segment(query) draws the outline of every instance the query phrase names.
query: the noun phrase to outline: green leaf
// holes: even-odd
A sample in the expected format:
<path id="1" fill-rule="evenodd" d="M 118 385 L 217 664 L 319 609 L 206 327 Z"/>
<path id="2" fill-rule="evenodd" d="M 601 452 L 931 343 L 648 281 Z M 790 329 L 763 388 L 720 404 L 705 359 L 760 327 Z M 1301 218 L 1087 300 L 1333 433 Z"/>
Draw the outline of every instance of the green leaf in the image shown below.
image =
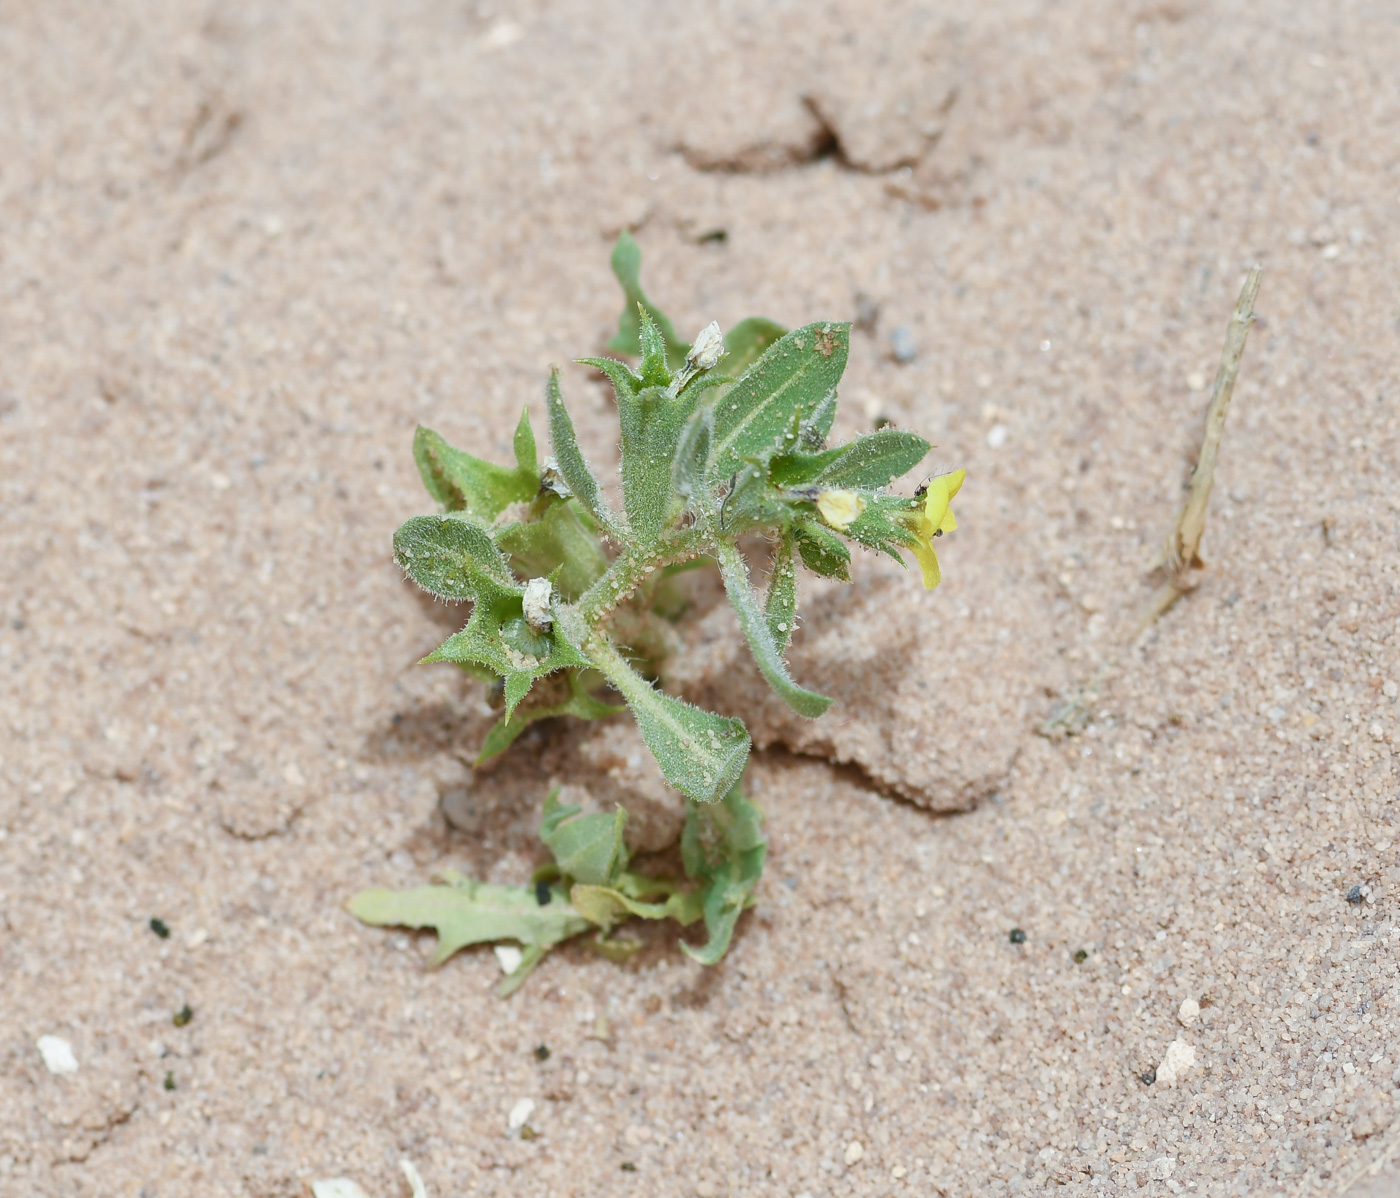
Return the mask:
<path id="1" fill-rule="evenodd" d="M 823 526 L 814 521 L 808 522 L 803 521 L 794 525 L 794 533 L 797 539 L 797 549 L 805 565 L 819 576 L 837 579 L 846 582 L 850 581 L 849 567 L 850 553 L 843 542 Z"/>
<path id="2" fill-rule="evenodd" d="M 849 324 L 836 322 L 814 323 L 785 335 L 745 372 L 738 382 L 715 401 L 715 439 L 712 457 L 712 479 L 728 478 L 743 460 L 769 452 L 789 430 L 795 415 L 802 420 L 816 412 L 840 380 L 846 364 L 849 341 Z"/>
<path id="3" fill-rule="evenodd" d="M 823 399 L 811 413 L 802 420 L 799 431 L 799 449 L 810 452 L 820 450 L 824 445 L 833 425 L 837 408 L 837 392 L 833 389 Z"/>
<path id="4" fill-rule="evenodd" d="M 612 384 L 617 402 L 620 407 L 625 397 L 634 396 L 641 388 L 642 380 L 624 363 L 615 359 L 600 357 L 586 357 L 575 360 L 580 364 L 593 367 L 607 376 Z"/>
<path id="5" fill-rule="evenodd" d="M 643 387 L 669 387 L 673 375 L 667 366 L 667 341 L 661 330 L 643 306 L 639 306 L 640 341 L 642 352 L 640 375 Z"/>
<path id="6" fill-rule="evenodd" d="M 725 334 L 724 341 L 727 353 L 716 368 L 718 372 L 737 378 L 772 345 L 787 333 L 787 328 L 763 317 L 749 317 L 736 325 Z"/>
<path id="7" fill-rule="evenodd" d="M 519 472 L 534 478 L 536 482 L 536 492 L 539 486 L 539 466 L 535 439 L 529 416 L 528 404 L 522 410 L 522 414 L 513 438 L 513 448 Z"/>
<path id="8" fill-rule="evenodd" d="M 573 424 L 563 400 L 557 371 L 552 371 L 547 386 L 547 404 L 552 447 L 560 472 L 573 495 L 590 515 L 611 534 L 619 532 L 616 520 L 605 503 L 597 480 L 586 462 L 578 445 Z"/>
<path id="9" fill-rule="evenodd" d="M 473 610 L 467 625 L 424 658 L 423 662 L 446 661 L 487 666 L 505 680 L 504 696 L 507 720 L 537 678 L 564 668 L 591 664 L 559 631 L 558 622 L 548 631 L 535 630 L 524 620 L 523 601 L 524 588 L 514 583 L 502 583 L 482 575 L 477 576 Z"/>
<path id="10" fill-rule="evenodd" d="M 359 892 L 347 905 L 352 916 L 369 925 L 435 929 L 439 943 L 432 964 L 440 964 L 461 948 L 474 944 L 513 940 L 528 948 L 543 950 L 590 929 L 591 923 L 569 904 L 567 892 L 562 886 L 550 887 L 550 902 L 540 906 L 535 890 L 462 880 L 453 884 L 428 886 L 401 891 L 374 889 Z"/>
<path id="11" fill-rule="evenodd" d="M 797 713 L 808 718 L 818 718 L 831 706 L 831 698 L 798 687 L 790 676 L 764 614 L 751 587 L 747 565 L 738 549 L 727 541 L 717 544 L 717 555 L 727 595 L 735 611 L 759 669 L 775 692 Z"/>
<path id="12" fill-rule="evenodd" d="M 781 537 L 774 553 L 764 605 L 764 618 L 777 651 L 780 655 L 787 646 L 795 627 L 796 615 L 796 573 L 793 559 L 794 533 L 788 530 Z"/>
<path id="13" fill-rule="evenodd" d="M 609 350 L 640 357 L 642 350 L 638 313 L 639 305 L 654 320 L 666 343 L 669 363 L 676 368 L 683 362 L 688 346 L 678 338 L 669 319 L 647 300 L 640 286 L 641 249 L 630 232 L 623 230 L 611 254 L 612 269 L 623 289 L 625 300 L 618 324 L 618 332 L 608 344 Z"/>
<path id="14" fill-rule="evenodd" d="M 438 433 L 419 425 L 412 450 L 426 489 L 446 511 L 462 511 L 487 524 L 512 503 L 532 499 L 539 489 L 539 476 L 535 469 L 525 469 L 523 464 L 515 469 L 488 462 L 451 447 Z M 517 454 L 520 434 L 517 430 Z"/>
<path id="15" fill-rule="evenodd" d="M 680 508 L 672 489 L 672 467 L 683 424 L 690 411 L 689 401 L 683 396 L 674 398 L 662 386 L 648 386 L 619 411 L 622 438 L 621 473 L 625 509 L 634 538 L 645 544 L 655 540 Z"/>
<path id="16" fill-rule="evenodd" d="M 671 477 L 672 488 L 683 501 L 706 507 L 711 488 L 708 483 L 709 454 L 713 427 L 713 411 L 707 407 L 700 407 L 690 415 L 679 437 L 672 464 Z"/>
<path id="17" fill-rule="evenodd" d="M 581 808 L 575 805 L 564 805 L 558 801 L 556 788 L 545 800 L 540 837 L 552 854 L 562 874 L 588 886 L 612 886 L 626 866 L 628 857 L 623 838 L 627 813 L 620 805 L 614 815 L 600 814 L 580 815 Z"/>
<path id="18" fill-rule="evenodd" d="M 930 447 L 926 440 L 912 433 L 887 428 L 862 436 L 839 448 L 837 456 L 822 469 L 813 480 L 815 486 L 879 489 L 914 468 L 926 455 Z"/>
<path id="19" fill-rule="evenodd" d="M 642 902 L 615 888 L 580 884 L 574 886 L 570 893 L 570 900 L 577 910 L 606 931 L 628 916 L 654 920 L 673 919 L 686 927 L 703 916 L 703 898 L 700 890 L 671 893 L 663 902 Z"/>
<path id="20" fill-rule="evenodd" d="M 440 597 L 459 600 L 476 598 L 482 591 L 516 586 L 509 565 L 485 529 L 465 518 L 454 516 L 425 516 L 409 519 L 396 531 L 394 539 L 394 559 L 422 589 Z"/>
<path id="21" fill-rule="evenodd" d="M 906 498 L 884 495 L 866 495 L 866 510 L 844 530 L 846 537 L 887 554 L 902 565 L 906 565 L 898 550 L 912 547 L 918 543 L 917 538 L 903 522 L 896 517 L 911 511 L 911 501 Z"/>
<path id="22" fill-rule="evenodd" d="M 543 577 L 554 575 L 555 587 L 571 603 L 607 570 L 608 560 L 593 534 L 583 522 L 574 504 L 547 493 L 535 506 L 546 503 L 543 513 L 536 519 L 507 525 L 495 531 L 495 542 L 509 557 L 512 568 L 521 577 Z"/>
<path id="23" fill-rule="evenodd" d="M 766 842 L 763 835 L 761 811 L 743 797 L 736 784 L 721 803 L 705 808 L 691 807 L 682 836 L 682 857 L 687 876 L 702 880 L 701 900 L 709 941 L 703 948 L 695 949 L 683 942 L 682 951 L 703 964 L 716 964 L 726 952 L 740 913 L 753 902 L 753 894 L 766 862 Z"/>
<path id="24" fill-rule="evenodd" d="M 644 740 L 656 759 L 667 782 L 696 803 L 710 803 L 722 797 L 741 777 L 751 745 L 742 721 L 710 713 L 655 689 L 652 685 L 636 673 L 601 633 L 589 642 L 589 654 L 595 665 L 629 704 Z"/>
<path id="25" fill-rule="evenodd" d="M 605 718 L 626 711 L 625 706 L 604 703 L 591 694 L 584 680 L 585 676 L 597 679 L 597 674 L 591 671 L 581 673 L 572 667 L 568 672 L 569 697 L 560 703 L 544 705 L 532 705 L 515 711 L 511 717 L 498 720 L 489 731 L 474 762 L 478 766 L 507 749 L 530 725 L 538 720 L 569 715 L 583 719 Z"/>

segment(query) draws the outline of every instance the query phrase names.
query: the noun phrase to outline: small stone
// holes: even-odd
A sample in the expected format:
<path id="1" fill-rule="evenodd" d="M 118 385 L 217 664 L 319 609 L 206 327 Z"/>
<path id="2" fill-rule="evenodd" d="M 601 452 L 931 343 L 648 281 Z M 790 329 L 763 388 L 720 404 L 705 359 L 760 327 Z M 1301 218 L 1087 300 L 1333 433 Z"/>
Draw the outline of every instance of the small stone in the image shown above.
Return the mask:
<path id="1" fill-rule="evenodd" d="M 1163 1181 L 1170 1179 L 1172 1175 L 1176 1162 L 1175 1158 L 1168 1156 L 1163 1156 L 1155 1159 L 1151 1162 L 1149 1175 L 1152 1179 Z"/>
<path id="2" fill-rule="evenodd" d="M 161 939 L 168 939 L 171 933 L 169 926 L 164 921 L 157 917 L 152 917 L 149 922 L 150 930 Z"/>
<path id="3" fill-rule="evenodd" d="M 1001 448 L 1005 443 L 1009 434 L 1007 426 L 997 422 L 988 432 L 986 438 L 988 447 L 995 450 Z"/>
<path id="4" fill-rule="evenodd" d="M 177 1027 L 185 1027 L 193 1020 L 194 1012 L 190 1006 L 186 1004 L 177 1012 L 172 1017 L 172 1023 Z"/>
<path id="5" fill-rule="evenodd" d="M 718 1194 L 718 1189 L 713 1182 L 706 1180 L 702 1180 L 695 1185 L 695 1193 L 698 1198 L 715 1198 Z"/>
<path id="6" fill-rule="evenodd" d="M 515 946 L 507 945 L 495 945 L 494 953 L 504 974 L 508 975 L 512 974 L 519 968 L 523 958 L 523 951 Z"/>
<path id="7" fill-rule="evenodd" d="M 1355 904 L 1360 904 L 1363 900 L 1363 893 L 1360 885 L 1353 885 L 1346 893 L 1345 898 L 1348 903 Z"/>
<path id="8" fill-rule="evenodd" d="M 1086 950 L 1081 948 L 1075 951 L 1072 958 L 1075 964 L 1082 964 L 1088 960 L 1089 954 Z"/>
<path id="9" fill-rule="evenodd" d="M 863 1159 L 864 1153 L 864 1148 L 862 1143 L 858 1141 L 852 1141 L 847 1146 L 844 1153 L 844 1160 L 847 1166 L 853 1166 L 859 1163 Z"/>
<path id="10" fill-rule="evenodd" d="M 912 333 L 908 326 L 900 325 L 892 331 L 890 337 L 891 353 L 895 360 L 901 363 L 907 363 L 913 361 L 917 356 L 917 347 Z"/>
<path id="11" fill-rule="evenodd" d="M 1179 1038 L 1172 1041 L 1168 1046 L 1162 1062 L 1155 1069 L 1155 1080 L 1170 1089 L 1175 1087 L 1179 1081 L 1184 1080 L 1187 1073 L 1196 1063 L 1196 1052 L 1194 1046 Z"/>
<path id="12" fill-rule="evenodd" d="M 1027 935 L 1025 931 L 1019 927 L 1011 929 L 1009 935 L 1009 939 L 1012 944 L 1025 944 L 1027 940 Z"/>
<path id="13" fill-rule="evenodd" d="M 1190 1028 L 1198 1022 L 1200 1017 L 1200 1007 L 1198 1001 L 1188 997 L 1182 1001 L 1178 1009 L 1177 1016 L 1178 1020 L 1183 1027 Z"/>
<path id="14" fill-rule="evenodd" d="M 527 1098 L 522 1098 L 515 1103 L 508 1114 L 508 1130 L 514 1132 L 524 1127 L 534 1112 L 536 1105 L 533 1099 Z"/>
<path id="15" fill-rule="evenodd" d="M 58 1075 L 68 1075 L 78 1073 L 79 1065 L 74 1055 L 71 1044 L 65 1039 L 54 1035 L 43 1035 L 36 1041 L 36 1045 L 49 1072 Z"/>
<path id="16" fill-rule="evenodd" d="M 1193 392 L 1198 392 L 1203 390 L 1206 385 L 1206 376 L 1200 371 L 1189 373 L 1186 380 L 1188 389 Z"/>
<path id="17" fill-rule="evenodd" d="M 548 1046 L 544 1044 L 540 1044 L 534 1050 L 534 1054 L 537 1060 L 541 1062 L 547 1061 L 551 1055 L 551 1051 Z"/>

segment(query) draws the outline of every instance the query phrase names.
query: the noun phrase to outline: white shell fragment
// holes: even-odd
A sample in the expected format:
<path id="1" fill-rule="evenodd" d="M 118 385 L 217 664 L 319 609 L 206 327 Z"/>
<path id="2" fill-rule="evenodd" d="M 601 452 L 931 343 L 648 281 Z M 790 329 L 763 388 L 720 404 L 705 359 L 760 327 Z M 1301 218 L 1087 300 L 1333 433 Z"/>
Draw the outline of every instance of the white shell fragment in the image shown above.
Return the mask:
<path id="1" fill-rule="evenodd" d="M 63 1038 L 53 1035 L 43 1035 L 35 1042 L 49 1073 L 61 1075 L 75 1074 L 80 1066 L 75 1057 L 70 1043 Z"/>
<path id="2" fill-rule="evenodd" d="M 1155 1084 L 1171 1089 L 1176 1086 L 1196 1063 L 1196 1051 L 1194 1046 L 1179 1038 L 1169 1044 L 1162 1062 L 1157 1066 Z"/>
<path id="3" fill-rule="evenodd" d="M 1200 1007 L 1198 1001 L 1188 997 L 1181 1002 L 1177 1014 L 1178 1020 L 1183 1027 L 1190 1028 L 1198 1022 L 1200 1017 Z"/>
<path id="4" fill-rule="evenodd" d="M 493 950 L 503 973 L 507 975 L 513 974 L 519 967 L 523 958 L 523 951 L 515 946 L 507 945 L 496 945 Z"/>
<path id="5" fill-rule="evenodd" d="M 546 632 L 552 627 L 553 619 L 550 607 L 552 596 L 552 585 L 548 578 L 532 578 L 526 584 L 523 599 L 524 618 L 531 628 L 538 632 Z"/>
<path id="6" fill-rule="evenodd" d="M 536 1104 L 531 1098 L 522 1098 L 515 1103 L 508 1114 L 508 1131 L 515 1132 L 524 1127 L 534 1112 Z"/>
<path id="7" fill-rule="evenodd" d="M 324 1180 L 312 1181 L 312 1191 L 314 1198 L 368 1198 L 364 1191 L 355 1181 L 345 1178 L 334 1178 Z"/>

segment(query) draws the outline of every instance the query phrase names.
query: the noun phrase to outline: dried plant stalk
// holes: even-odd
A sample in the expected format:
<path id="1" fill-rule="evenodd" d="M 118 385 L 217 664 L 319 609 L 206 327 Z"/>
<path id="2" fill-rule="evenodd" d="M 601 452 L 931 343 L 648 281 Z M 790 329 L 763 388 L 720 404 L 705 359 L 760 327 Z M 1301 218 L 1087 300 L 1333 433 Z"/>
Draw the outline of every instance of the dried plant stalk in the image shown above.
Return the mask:
<path id="1" fill-rule="evenodd" d="M 1204 533 L 1210 493 L 1227 416 L 1249 329 L 1254 321 L 1254 305 L 1259 291 L 1262 272 L 1257 264 L 1249 269 L 1228 327 L 1225 345 L 1205 420 L 1204 436 L 1187 501 L 1168 535 L 1162 559 L 1168 578 L 1156 594 L 1138 630 L 1140 636 L 1184 594 L 1197 584 L 1191 572 L 1205 565 L 1199 556 L 1199 546 Z"/>

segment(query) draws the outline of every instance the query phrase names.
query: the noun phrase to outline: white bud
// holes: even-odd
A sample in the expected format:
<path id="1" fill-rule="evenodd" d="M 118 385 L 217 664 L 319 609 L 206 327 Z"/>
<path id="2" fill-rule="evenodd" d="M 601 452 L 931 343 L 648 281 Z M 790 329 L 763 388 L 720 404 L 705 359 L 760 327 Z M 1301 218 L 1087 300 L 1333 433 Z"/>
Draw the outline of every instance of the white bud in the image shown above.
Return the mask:
<path id="1" fill-rule="evenodd" d="M 712 369 L 727 353 L 724 344 L 723 334 L 718 322 L 712 321 L 698 334 L 687 355 L 686 361 L 697 371 Z"/>
<path id="2" fill-rule="evenodd" d="M 524 617 L 528 625 L 537 632 L 547 632 L 552 626 L 553 620 L 550 608 L 552 596 L 552 585 L 547 578 L 533 578 L 526 583 L 523 599 L 523 609 Z"/>

